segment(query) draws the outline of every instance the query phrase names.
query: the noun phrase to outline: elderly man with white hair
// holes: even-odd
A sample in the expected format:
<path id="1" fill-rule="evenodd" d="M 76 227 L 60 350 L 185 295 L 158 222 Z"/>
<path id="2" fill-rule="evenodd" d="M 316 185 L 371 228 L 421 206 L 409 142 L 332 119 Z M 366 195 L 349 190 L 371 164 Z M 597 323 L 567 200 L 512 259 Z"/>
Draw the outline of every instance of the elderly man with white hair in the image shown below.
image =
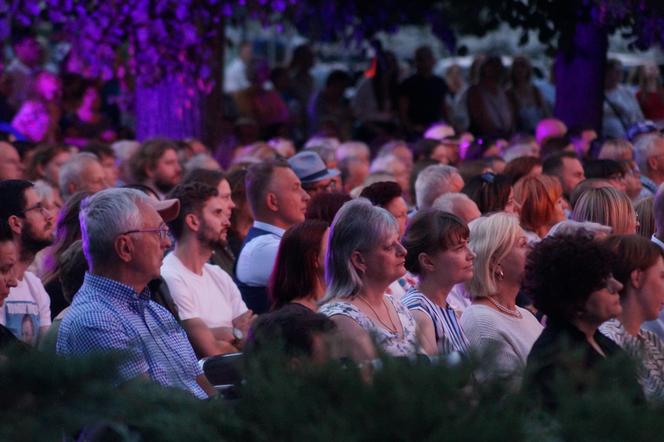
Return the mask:
<path id="1" fill-rule="evenodd" d="M 653 195 L 657 192 L 657 188 L 664 182 L 664 136 L 658 133 L 653 133 L 644 135 L 639 137 L 634 144 L 634 150 L 635 158 L 641 173 L 641 179 L 643 186 L 643 191 L 642 196 L 649 196 Z"/>
<path id="2" fill-rule="evenodd" d="M 387 155 L 378 157 L 372 162 L 369 170 L 371 174 L 382 173 L 386 173 L 394 177 L 394 179 L 401 187 L 404 193 L 404 198 L 409 199 L 410 190 L 410 185 L 409 181 L 410 173 L 406 164 L 394 154 L 389 154 Z"/>
<path id="3" fill-rule="evenodd" d="M 78 356 L 107 351 L 122 351 L 126 357 L 118 365 L 119 383 L 133 379 L 148 378 L 162 385 L 186 390 L 199 398 L 205 398 L 214 393 L 214 389 L 203 374 L 185 332 L 170 313 L 152 300 L 148 283 L 159 276 L 164 252 L 171 244 L 165 222 L 174 218 L 179 212 L 179 200 L 157 201 L 134 189 L 106 189 L 84 200 L 79 217 L 81 224 L 83 247 L 89 270 L 67 313 L 63 319 L 58 333 L 57 352 L 62 355 Z"/>
<path id="4" fill-rule="evenodd" d="M 97 192 L 106 188 L 106 174 L 97 156 L 93 154 L 84 152 L 73 155 L 69 160 L 62 165 L 59 174 L 59 187 L 62 198 L 65 200 L 75 193 L 81 191 L 87 191 L 93 193 Z"/>
<path id="5" fill-rule="evenodd" d="M 432 208 L 440 210 L 444 212 L 450 213 L 455 215 L 461 219 L 467 224 L 481 216 L 481 213 L 476 203 L 465 194 L 453 192 L 454 193 L 446 193 L 438 197 L 432 204 Z"/>
<path id="6" fill-rule="evenodd" d="M 460 191 L 464 185 L 463 179 L 456 168 L 448 165 L 431 165 L 422 170 L 419 174 L 415 182 L 415 188 L 416 202 L 418 210 L 430 208 L 435 200 L 443 194 Z"/>

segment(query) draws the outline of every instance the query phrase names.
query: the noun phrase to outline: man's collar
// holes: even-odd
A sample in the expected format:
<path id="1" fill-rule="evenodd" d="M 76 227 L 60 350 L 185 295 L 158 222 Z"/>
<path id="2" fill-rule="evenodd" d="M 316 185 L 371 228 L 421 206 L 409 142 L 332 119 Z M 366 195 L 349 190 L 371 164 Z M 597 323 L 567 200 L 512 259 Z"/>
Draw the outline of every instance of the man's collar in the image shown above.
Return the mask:
<path id="1" fill-rule="evenodd" d="M 656 244 L 663 250 L 664 250 L 664 242 L 663 242 L 658 238 L 657 238 L 656 234 L 653 234 L 651 238 L 651 241 Z"/>
<path id="2" fill-rule="evenodd" d="M 285 232 L 285 229 L 283 229 L 274 225 L 267 223 L 255 220 L 253 224 L 253 227 L 272 233 L 280 237 L 282 237 Z"/>

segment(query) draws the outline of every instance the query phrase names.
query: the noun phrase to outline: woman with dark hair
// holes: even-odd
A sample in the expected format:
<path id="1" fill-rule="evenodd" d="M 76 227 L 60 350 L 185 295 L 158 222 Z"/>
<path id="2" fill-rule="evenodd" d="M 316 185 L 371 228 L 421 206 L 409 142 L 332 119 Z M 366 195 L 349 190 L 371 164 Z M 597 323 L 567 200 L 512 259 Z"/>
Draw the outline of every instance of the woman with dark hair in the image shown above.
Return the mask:
<path id="1" fill-rule="evenodd" d="M 547 316 L 546 327 L 533 346 L 527 361 L 527 383 L 547 406 L 553 407 L 557 402 L 554 389 L 558 378 L 568 377 L 580 391 L 589 379 L 588 374 L 596 371 L 601 361 L 618 355 L 622 352 L 617 345 L 598 330 L 601 324 L 622 314 L 619 293 L 624 286 L 612 276 L 616 256 L 606 245 L 594 240 L 587 235 L 556 235 L 547 237 L 537 244 L 527 258 L 524 288 L 534 301 L 534 306 Z M 579 354 L 581 359 L 575 358 L 573 354 Z M 603 378 L 601 382 L 612 382 Z"/>
<path id="2" fill-rule="evenodd" d="M 315 195 L 309 202 L 305 215 L 305 219 L 310 220 L 321 220 L 326 222 L 329 227 L 339 209 L 348 201 L 352 199 L 348 194 L 340 192 L 326 192 Z"/>
<path id="3" fill-rule="evenodd" d="M 626 176 L 625 169 L 620 162 L 609 159 L 599 159 L 584 162 L 584 174 L 587 179 L 597 178 L 606 180 L 614 187 L 622 192 L 626 192 Z"/>
<path id="4" fill-rule="evenodd" d="M 325 292 L 324 271 L 324 260 L 327 249 L 327 243 L 329 232 L 329 226 L 325 221 L 317 220 L 307 220 L 292 227 L 286 231 L 281 241 L 268 287 L 268 293 L 272 302 L 272 310 L 285 309 L 292 309 L 296 310 L 304 308 L 315 311 L 319 308 L 317 304 Z"/>
<path id="5" fill-rule="evenodd" d="M 640 367 L 639 381 L 647 398 L 664 399 L 664 342 L 654 333 L 641 327 L 645 322 L 657 319 L 664 304 L 664 262 L 662 249 L 651 241 L 638 235 L 620 235 L 607 238 L 605 242 L 618 258 L 614 264 L 613 273 L 623 286 L 620 295 L 622 311 L 616 318 L 609 320 L 600 326 L 601 331 L 630 355 Z"/>
<path id="6" fill-rule="evenodd" d="M 62 254 L 77 240 L 81 239 L 81 232 L 79 220 L 79 213 L 81 204 L 84 199 L 92 194 L 89 192 L 77 192 L 66 201 L 57 218 L 55 232 L 55 240 L 50 253 L 45 259 L 45 268 L 46 272 L 42 280 L 51 301 L 50 305 L 52 318 L 54 318 L 70 304 L 64 297 L 59 277 L 60 268 L 58 263 Z"/>
<path id="7" fill-rule="evenodd" d="M 458 322 L 455 311 L 447 304 L 446 299 L 453 286 L 470 280 L 473 275 L 473 261 L 476 255 L 468 248 L 469 229 L 462 220 L 451 214 L 436 210 L 425 210 L 417 213 L 410 223 L 402 241 L 407 253 L 405 267 L 413 274 L 419 276 L 419 282 L 408 290 L 401 302 L 410 310 L 417 324 L 420 342 L 424 352 L 430 356 L 450 354 L 454 352 L 464 353 L 468 351 L 468 342 Z"/>
<path id="8" fill-rule="evenodd" d="M 507 162 L 503 173 L 510 178 L 513 183 L 515 183 L 522 178 L 526 176 L 534 176 L 542 174 L 542 162 L 539 158 L 531 156 L 522 156 Z"/>
<path id="9" fill-rule="evenodd" d="M 386 181 L 382 181 L 371 184 L 363 189 L 360 196 L 368 199 L 375 205 L 383 208 L 390 212 L 398 222 L 400 235 L 404 235 L 408 218 L 408 207 L 404 198 L 401 186 L 395 182 Z"/>
<path id="10" fill-rule="evenodd" d="M 497 175 L 490 172 L 486 172 L 470 179 L 461 191 L 474 201 L 482 214 L 503 211 L 510 213 L 517 213 L 517 208 L 514 201 L 511 181 L 506 175 Z"/>

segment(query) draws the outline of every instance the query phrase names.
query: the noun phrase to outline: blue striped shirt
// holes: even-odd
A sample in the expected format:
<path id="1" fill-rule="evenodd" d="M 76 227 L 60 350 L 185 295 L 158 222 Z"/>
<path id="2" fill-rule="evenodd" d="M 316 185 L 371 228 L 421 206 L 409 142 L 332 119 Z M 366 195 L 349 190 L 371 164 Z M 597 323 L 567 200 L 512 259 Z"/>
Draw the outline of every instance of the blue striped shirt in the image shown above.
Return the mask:
<path id="1" fill-rule="evenodd" d="M 444 355 L 450 354 L 454 352 L 467 353 L 469 344 L 458 321 L 455 311 L 448 306 L 442 307 L 435 304 L 428 298 L 414 287 L 411 287 L 400 301 L 410 310 L 418 310 L 427 314 L 431 319 L 434 325 L 435 337 L 440 353 Z"/>
<path id="2" fill-rule="evenodd" d="M 121 378 L 127 380 L 146 374 L 157 383 L 190 391 L 199 398 L 207 398 L 206 394 L 195 380 L 202 373 L 193 350 L 184 331 L 168 311 L 151 300 L 148 287 L 138 295 L 131 287 L 110 279 L 86 273 L 84 283 L 76 295 L 69 310 L 64 317 L 58 332 L 57 353 L 64 355 L 82 355 L 103 351 L 122 350 L 126 356 L 119 368 Z"/>

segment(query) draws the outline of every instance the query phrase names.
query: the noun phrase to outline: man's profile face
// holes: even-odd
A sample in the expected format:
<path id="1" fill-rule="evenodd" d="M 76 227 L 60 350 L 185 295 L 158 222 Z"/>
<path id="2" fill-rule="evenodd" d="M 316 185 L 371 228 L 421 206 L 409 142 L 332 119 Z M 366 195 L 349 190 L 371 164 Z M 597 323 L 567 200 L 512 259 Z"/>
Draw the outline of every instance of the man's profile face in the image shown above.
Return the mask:
<path id="1" fill-rule="evenodd" d="M 585 180 L 585 176 L 583 167 L 580 161 L 574 158 L 562 158 L 561 180 L 562 186 L 565 194 L 570 195 L 573 190 L 581 181 Z"/>
<path id="2" fill-rule="evenodd" d="M 24 192 L 25 203 L 24 212 L 21 217 L 23 221 L 20 235 L 22 247 L 34 253 L 39 251 L 53 243 L 54 225 L 54 218 L 34 189 L 35 188 L 29 187 Z"/>
<path id="3" fill-rule="evenodd" d="M 98 192 L 107 188 L 106 177 L 105 171 L 99 162 L 95 161 L 88 164 L 88 165 L 83 171 L 80 177 L 80 181 L 81 185 L 79 191 L 88 191 L 92 193 Z"/>
<path id="4" fill-rule="evenodd" d="M 23 179 L 24 168 L 19 155 L 15 148 L 9 143 L 0 141 L 0 180 L 15 179 Z"/>
<path id="5" fill-rule="evenodd" d="M 295 174 L 292 169 L 285 167 L 276 167 L 268 191 L 275 194 L 277 198 L 279 207 L 278 210 L 280 216 L 285 223 L 291 225 L 304 221 L 307 204 L 310 198 L 306 191 L 302 188 L 300 180 Z"/>
<path id="6" fill-rule="evenodd" d="M 170 247 L 171 243 L 168 237 L 162 238 L 159 232 L 160 229 L 168 230 L 163 220 L 156 210 L 147 204 L 139 203 L 138 208 L 143 217 L 143 222 L 141 228 L 142 232 L 137 232 L 129 235 L 133 244 L 134 251 L 131 263 L 135 270 L 145 276 L 147 282 L 159 277 L 162 263 L 165 251 Z"/>

